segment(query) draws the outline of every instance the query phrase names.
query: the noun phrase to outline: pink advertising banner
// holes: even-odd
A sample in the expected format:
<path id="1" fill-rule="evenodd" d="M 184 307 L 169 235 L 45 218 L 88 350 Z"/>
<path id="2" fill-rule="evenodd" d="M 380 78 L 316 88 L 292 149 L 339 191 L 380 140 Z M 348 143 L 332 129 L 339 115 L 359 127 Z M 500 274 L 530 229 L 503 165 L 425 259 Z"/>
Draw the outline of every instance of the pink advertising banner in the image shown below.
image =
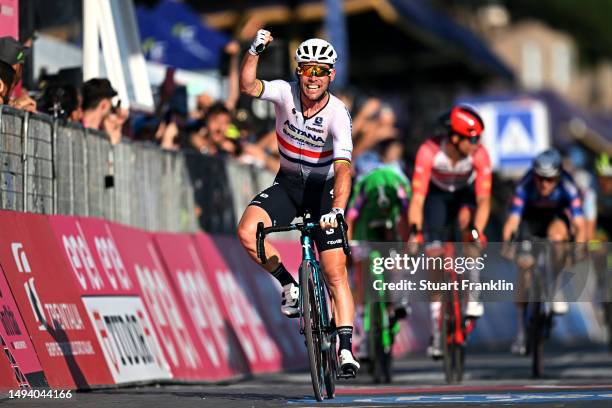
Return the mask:
<path id="1" fill-rule="evenodd" d="M 269 333 L 266 329 L 263 319 L 256 307 L 253 299 L 249 298 L 244 288 L 223 258 L 212 237 L 203 233 L 197 233 L 194 237 L 198 252 L 202 259 L 205 272 L 210 282 L 214 294 L 226 320 L 237 338 L 248 364 L 249 371 L 257 373 L 277 371 L 282 368 L 282 352 L 272 338 L 278 333 Z M 229 248 L 222 248 L 223 253 L 227 256 L 238 256 Z"/>
<path id="2" fill-rule="evenodd" d="M 0 0 L 0 37 L 7 36 L 11 36 L 18 40 L 19 32 L 19 0 Z"/>
<path id="3" fill-rule="evenodd" d="M 193 337 L 203 351 L 201 355 L 211 367 L 207 375 L 218 379 L 239 376 L 249 371 L 241 346 L 217 297 L 214 293 L 212 283 L 197 252 L 197 248 L 190 235 L 182 234 L 158 233 L 154 236 L 160 254 L 170 276 L 174 287 L 185 308 L 194 331 Z"/>
<path id="4" fill-rule="evenodd" d="M 172 378 L 171 373 L 155 331 L 154 326 L 140 295 L 139 285 L 134 276 L 128 273 L 125 263 L 119 252 L 119 244 L 115 240 L 109 223 L 102 219 L 62 216 L 50 216 L 49 221 L 61 249 L 60 252 L 68 265 L 72 276 L 72 280 L 78 289 L 102 349 L 115 384 L 147 381 Z"/>

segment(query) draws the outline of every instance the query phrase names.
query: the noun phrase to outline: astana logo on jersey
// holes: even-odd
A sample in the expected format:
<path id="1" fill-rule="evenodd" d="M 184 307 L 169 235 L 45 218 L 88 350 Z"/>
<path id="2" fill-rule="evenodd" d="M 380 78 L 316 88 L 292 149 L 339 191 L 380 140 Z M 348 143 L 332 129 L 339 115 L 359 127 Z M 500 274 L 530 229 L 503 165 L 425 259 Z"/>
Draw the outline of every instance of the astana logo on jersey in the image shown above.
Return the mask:
<path id="1" fill-rule="evenodd" d="M 283 125 L 283 133 L 288 136 L 297 141 L 311 146 L 320 148 L 324 146 L 325 141 L 322 137 L 317 135 L 313 135 L 303 130 L 296 127 L 289 122 L 289 120 L 286 120 Z"/>

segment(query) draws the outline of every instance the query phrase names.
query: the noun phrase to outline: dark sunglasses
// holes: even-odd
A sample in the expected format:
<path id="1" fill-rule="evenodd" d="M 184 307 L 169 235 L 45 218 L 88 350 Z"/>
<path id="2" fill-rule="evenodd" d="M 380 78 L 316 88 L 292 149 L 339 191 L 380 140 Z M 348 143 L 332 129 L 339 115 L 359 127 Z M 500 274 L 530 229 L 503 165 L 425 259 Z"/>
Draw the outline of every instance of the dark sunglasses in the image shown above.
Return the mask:
<path id="1" fill-rule="evenodd" d="M 480 141 L 480 136 L 467 137 L 465 136 L 458 136 L 462 139 L 460 140 L 467 140 L 470 144 L 475 145 L 477 145 Z"/>
<path id="2" fill-rule="evenodd" d="M 545 177 L 538 175 L 536 175 L 536 178 L 542 182 L 553 183 L 557 182 L 559 179 L 559 177 L 558 176 L 552 177 Z"/>
<path id="3" fill-rule="evenodd" d="M 296 71 L 297 75 L 303 75 L 309 77 L 314 76 L 319 77 L 323 77 L 331 75 L 332 69 L 321 66 L 315 65 L 309 65 L 307 66 L 296 67 Z"/>

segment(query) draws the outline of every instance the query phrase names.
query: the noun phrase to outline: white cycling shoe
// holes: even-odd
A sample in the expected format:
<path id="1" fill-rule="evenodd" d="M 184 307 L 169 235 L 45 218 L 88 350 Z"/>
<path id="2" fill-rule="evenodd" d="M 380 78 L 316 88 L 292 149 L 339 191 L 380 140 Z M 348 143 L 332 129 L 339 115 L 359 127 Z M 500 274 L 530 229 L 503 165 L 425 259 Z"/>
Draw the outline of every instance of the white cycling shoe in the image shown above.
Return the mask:
<path id="1" fill-rule="evenodd" d="M 442 351 L 439 346 L 435 345 L 431 344 L 433 345 L 428 346 L 426 352 L 428 357 L 432 358 L 436 360 L 442 357 Z"/>
<path id="2" fill-rule="evenodd" d="M 469 301 L 470 302 L 467 302 L 466 312 L 465 310 L 466 317 L 471 318 L 477 318 L 482 316 L 484 311 L 483 303 L 481 302 L 473 301 Z"/>
<path id="3" fill-rule="evenodd" d="M 340 369 L 342 373 L 346 373 L 352 371 L 354 376 L 358 370 L 359 370 L 360 366 L 359 362 L 355 359 L 351 351 L 345 349 L 341 349 L 339 356 Z"/>
<path id="4" fill-rule="evenodd" d="M 435 360 L 440 359 L 442 356 L 442 352 L 440 344 L 440 340 L 439 337 L 434 339 L 433 335 L 430 339 L 430 343 L 426 350 L 426 352 L 427 356 L 434 359 Z"/>
<path id="5" fill-rule="evenodd" d="M 519 355 L 526 355 L 526 339 L 524 334 L 518 334 L 511 346 L 511 350 L 512 354 Z"/>
<path id="6" fill-rule="evenodd" d="M 299 317 L 299 287 L 292 283 L 287 285 L 283 286 L 282 300 L 281 305 L 281 312 L 286 316 L 290 318 L 294 318 Z"/>
<path id="7" fill-rule="evenodd" d="M 552 304 L 552 311 L 553 313 L 558 315 L 562 315 L 567 313 L 569 309 L 569 306 L 567 302 L 563 301 L 553 301 Z"/>

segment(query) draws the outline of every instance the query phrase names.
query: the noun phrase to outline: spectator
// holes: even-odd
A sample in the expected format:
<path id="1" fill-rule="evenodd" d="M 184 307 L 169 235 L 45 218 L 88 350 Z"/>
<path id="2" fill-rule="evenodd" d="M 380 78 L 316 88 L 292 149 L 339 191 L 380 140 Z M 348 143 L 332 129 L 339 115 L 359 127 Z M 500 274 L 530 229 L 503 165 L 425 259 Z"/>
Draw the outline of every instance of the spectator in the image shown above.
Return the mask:
<path id="1" fill-rule="evenodd" d="M 37 107 L 36 102 L 25 93 L 11 100 L 10 96 L 17 85 L 21 80 L 24 62 L 26 57 L 30 52 L 30 48 L 23 45 L 13 38 L 8 36 L 0 38 L 0 61 L 11 66 L 14 72 L 13 79 L 8 85 L 8 96 L 3 98 L 5 103 L 18 109 L 22 109 L 32 112 L 36 112 Z M 8 103 L 6 100 L 8 97 Z"/>
<path id="2" fill-rule="evenodd" d="M 40 100 L 40 111 L 59 118 L 77 122 L 81 121 L 82 117 L 82 113 L 80 100 L 80 96 L 76 87 L 72 85 L 47 85 L 43 90 L 42 96 Z"/>
<path id="3" fill-rule="evenodd" d="M 206 155 L 219 156 L 234 155 L 236 148 L 235 144 L 227 138 L 228 131 L 232 119 L 229 110 L 225 107 L 223 103 L 217 102 L 210 107 L 204 120 L 205 125 L 196 132 L 192 133 L 190 140 L 191 147 Z"/>
<path id="4" fill-rule="evenodd" d="M 122 134 L 122 128 L 129 115 L 127 110 L 120 108 L 120 102 L 114 107 L 112 103 L 112 98 L 116 96 L 117 92 L 113 89 L 108 79 L 94 78 L 84 83 L 82 89 L 82 105 L 83 115 L 82 122 L 85 127 L 96 129 L 100 129 L 106 131 L 112 144 L 116 144 L 120 142 Z"/>
<path id="5" fill-rule="evenodd" d="M 12 67 L 8 64 L 4 62 L 0 61 L 0 105 L 4 105 L 9 103 L 11 85 L 15 76 L 15 72 Z"/>

